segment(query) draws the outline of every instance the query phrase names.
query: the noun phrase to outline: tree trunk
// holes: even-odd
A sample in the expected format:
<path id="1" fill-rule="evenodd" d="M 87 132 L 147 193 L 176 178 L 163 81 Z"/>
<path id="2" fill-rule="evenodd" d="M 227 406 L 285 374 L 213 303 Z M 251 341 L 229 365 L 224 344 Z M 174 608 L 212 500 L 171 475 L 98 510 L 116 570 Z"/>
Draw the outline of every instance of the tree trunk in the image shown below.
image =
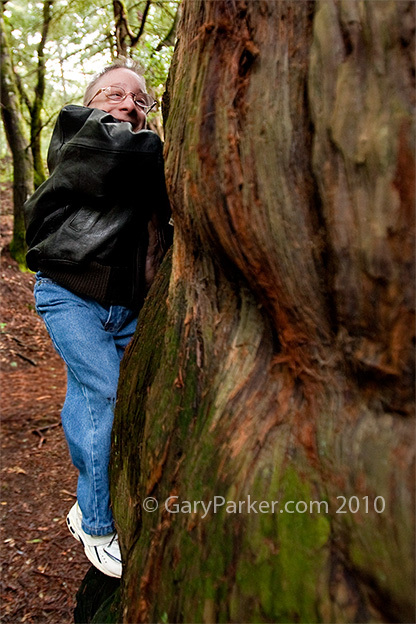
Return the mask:
<path id="1" fill-rule="evenodd" d="M 1 51 L 0 55 L 1 97 L 1 109 L 3 121 L 8 143 L 13 157 L 13 192 L 14 214 L 13 237 L 10 246 L 11 253 L 21 266 L 25 266 L 25 257 L 26 249 L 23 204 L 33 191 L 33 169 L 31 155 L 24 137 L 24 126 L 19 104 L 18 91 L 11 61 L 9 44 L 4 26 L 2 4 L 2 11 L 0 19 L 0 43 Z"/>
<path id="2" fill-rule="evenodd" d="M 41 150 L 41 135 L 42 127 L 41 114 L 44 102 L 45 86 L 45 72 L 46 68 L 45 59 L 45 46 L 52 17 L 52 12 L 53 0 L 44 0 L 43 9 L 43 19 L 41 40 L 39 43 L 37 53 L 38 58 L 37 77 L 37 83 L 35 89 L 33 104 L 30 107 L 31 122 L 30 126 L 31 130 L 31 146 L 33 159 L 34 173 L 34 181 L 36 189 L 46 179 L 46 175 Z"/>
<path id="3" fill-rule="evenodd" d="M 166 101 L 170 104 L 166 127 L 166 172 L 175 221 L 174 255 L 167 257 L 140 315 L 138 331 L 124 359 L 115 420 L 111 472 L 113 502 L 125 565 L 121 596 L 124 622 L 414 622 L 414 542 L 413 363 L 414 51 L 415 6 L 412 2 L 296 1 L 185 0 Z"/>

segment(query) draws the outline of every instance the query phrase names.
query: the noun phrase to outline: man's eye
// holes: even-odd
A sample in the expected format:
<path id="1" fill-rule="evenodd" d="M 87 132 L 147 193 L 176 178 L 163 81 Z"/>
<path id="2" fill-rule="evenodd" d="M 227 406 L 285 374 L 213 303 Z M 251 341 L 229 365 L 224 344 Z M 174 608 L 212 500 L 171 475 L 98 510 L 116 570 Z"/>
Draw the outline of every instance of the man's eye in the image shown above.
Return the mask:
<path id="1" fill-rule="evenodd" d="M 110 92 L 111 97 L 121 98 L 125 95 L 123 90 L 121 89 L 116 88 L 112 87 L 110 91 Z"/>

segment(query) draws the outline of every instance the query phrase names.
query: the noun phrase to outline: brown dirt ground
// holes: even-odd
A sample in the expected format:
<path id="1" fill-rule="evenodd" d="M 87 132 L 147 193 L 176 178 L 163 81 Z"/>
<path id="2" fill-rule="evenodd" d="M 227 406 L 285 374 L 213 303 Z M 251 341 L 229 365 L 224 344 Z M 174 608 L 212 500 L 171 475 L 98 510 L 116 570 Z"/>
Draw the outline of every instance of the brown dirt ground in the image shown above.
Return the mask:
<path id="1" fill-rule="evenodd" d="M 50 624 L 72 623 L 76 592 L 90 566 L 79 543 L 72 538 L 66 527 L 65 518 L 76 497 L 76 472 L 71 463 L 60 421 L 60 410 L 64 399 L 66 383 L 64 365 L 54 350 L 43 324 L 34 309 L 33 293 L 34 274 L 21 272 L 6 248 L 11 238 L 12 219 L 10 190 L 3 186 L 1 190 L 2 215 L 0 219 L 1 254 L 0 281 L 1 310 L 0 331 L 1 432 L 0 481 L 1 489 L 0 504 L 1 622 L 13 624 L 20 622 Z"/>

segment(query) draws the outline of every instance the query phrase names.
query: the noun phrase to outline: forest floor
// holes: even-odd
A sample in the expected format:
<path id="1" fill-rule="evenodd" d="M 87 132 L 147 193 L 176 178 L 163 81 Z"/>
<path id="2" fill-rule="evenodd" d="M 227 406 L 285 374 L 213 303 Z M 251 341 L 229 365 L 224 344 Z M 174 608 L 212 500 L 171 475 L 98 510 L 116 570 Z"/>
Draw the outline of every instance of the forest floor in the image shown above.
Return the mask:
<path id="1" fill-rule="evenodd" d="M 53 348 L 42 321 L 35 312 L 33 296 L 34 274 L 21 272 L 7 250 L 12 231 L 12 205 L 10 189 L 1 187 L 2 214 L 0 218 L 1 268 L 0 294 L 1 300 L 0 341 L 1 423 L 0 486 L 0 529 L 1 597 L 0 620 L 8 624 L 25 623 L 62 624 L 72 622 L 76 593 L 90 565 L 83 552 L 81 545 L 72 538 L 66 526 L 66 515 L 76 498 L 76 472 L 72 466 L 60 422 L 60 410 L 65 396 L 66 378 L 63 364 Z"/>

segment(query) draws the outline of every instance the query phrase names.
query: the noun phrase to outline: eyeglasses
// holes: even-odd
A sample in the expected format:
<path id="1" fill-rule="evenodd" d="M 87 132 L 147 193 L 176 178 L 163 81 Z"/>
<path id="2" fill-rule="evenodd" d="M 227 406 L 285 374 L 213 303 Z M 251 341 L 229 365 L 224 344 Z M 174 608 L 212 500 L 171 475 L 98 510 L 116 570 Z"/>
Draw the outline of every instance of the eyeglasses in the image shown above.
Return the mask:
<path id="1" fill-rule="evenodd" d="M 86 105 L 88 107 L 97 95 L 102 92 L 110 101 L 119 102 L 125 100 L 128 95 L 131 95 L 135 105 L 143 111 L 146 115 L 155 107 L 157 103 L 149 94 L 145 93 L 136 94 L 132 92 L 126 92 L 121 86 L 107 86 L 109 87 L 100 88 Z"/>

